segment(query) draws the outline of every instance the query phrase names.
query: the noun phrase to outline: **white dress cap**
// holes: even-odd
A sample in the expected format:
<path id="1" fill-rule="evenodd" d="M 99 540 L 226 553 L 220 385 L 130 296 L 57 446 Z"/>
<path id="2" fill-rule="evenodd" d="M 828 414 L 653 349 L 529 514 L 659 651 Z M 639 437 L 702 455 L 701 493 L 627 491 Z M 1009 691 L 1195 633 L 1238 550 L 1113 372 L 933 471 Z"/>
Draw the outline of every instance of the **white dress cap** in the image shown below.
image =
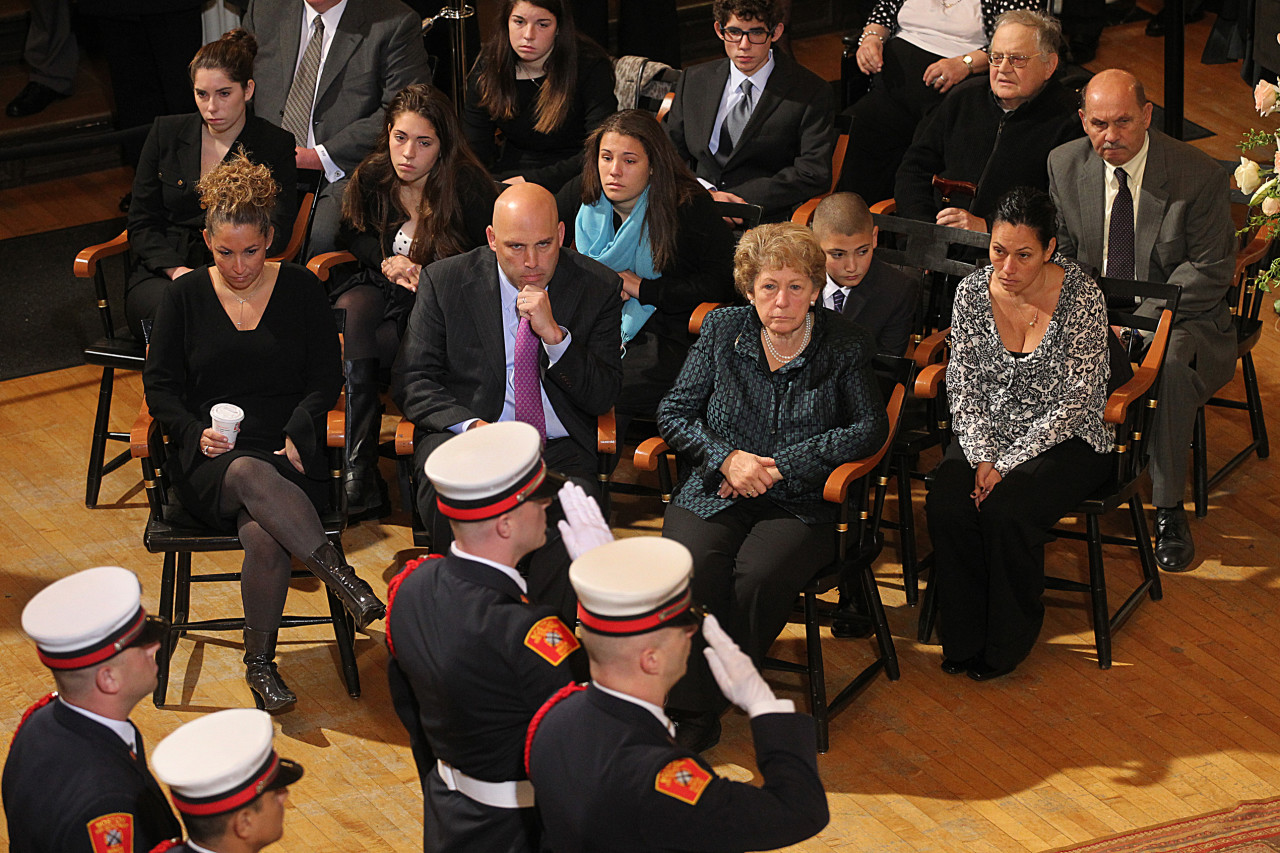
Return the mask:
<path id="1" fill-rule="evenodd" d="M 625 635 L 654 630 L 685 616 L 690 610 L 689 584 L 693 567 L 691 554 L 685 546 L 673 540 L 654 536 L 641 536 L 615 540 L 592 549 L 571 563 L 569 576 L 580 603 L 579 617 L 587 628 L 602 633 Z"/>
<path id="2" fill-rule="evenodd" d="M 115 566 L 103 566 L 84 570 L 50 584 L 34 596 L 22 611 L 22 627 L 42 651 L 54 654 L 65 654 L 94 649 L 136 621 L 141 605 L 141 586 L 136 576 L 129 570 Z"/>
<path id="3" fill-rule="evenodd" d="M 430 454 L 425 464 L 425 473 L 442 496 L 457 502 L 483 501 L 495 495 L 506 493 L 527 480 L 531 470 L 540 465 L 542 448 L 540 436 L 536 428 L 527 423 L 516 421 L 503 421 L 468 430 L 446 441 Z"/>

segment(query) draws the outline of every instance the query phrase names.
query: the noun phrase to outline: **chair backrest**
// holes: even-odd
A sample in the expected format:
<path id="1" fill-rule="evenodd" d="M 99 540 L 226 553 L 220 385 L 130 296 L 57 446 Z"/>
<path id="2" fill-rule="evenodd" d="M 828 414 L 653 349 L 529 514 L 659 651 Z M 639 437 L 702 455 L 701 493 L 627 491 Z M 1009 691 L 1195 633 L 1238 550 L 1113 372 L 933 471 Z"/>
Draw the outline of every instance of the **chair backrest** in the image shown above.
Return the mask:
<path id="1" fill-rule="evenodd" d="M 299 203 L 290 234 L 290 239 L 280 254 L 270 259 L 276 261 L 294 261 L 300 257 L 304 257 L 303 250 L 309 241 L 310 230 L 321 185 L 324 179 L 324 173 L 318 170 L 303 170 L 298 173 Z"/>
<path id="2" fill-rule="evenodd" d="M 873 219 L 880 231 L 875 255 L 882 260 L 896 265 L 961 277 L 967 276 L 986 262 L 990 238 L 989 234 L 948 227 L 885 214 L 873 214 Z"/>
<path id="3" fill-rule="evenodd" d="M 1265 292 L 1252 280 L 1261 266 L 1271 259 L 1273 237 L 1269 229 L 1265 227 L 1252 234 L 1251 238 L 1237 253 L 1232 285 L 1227 294 L 1228 307 L 1239 317 L 1252 321 L 1257 320 Z"/>

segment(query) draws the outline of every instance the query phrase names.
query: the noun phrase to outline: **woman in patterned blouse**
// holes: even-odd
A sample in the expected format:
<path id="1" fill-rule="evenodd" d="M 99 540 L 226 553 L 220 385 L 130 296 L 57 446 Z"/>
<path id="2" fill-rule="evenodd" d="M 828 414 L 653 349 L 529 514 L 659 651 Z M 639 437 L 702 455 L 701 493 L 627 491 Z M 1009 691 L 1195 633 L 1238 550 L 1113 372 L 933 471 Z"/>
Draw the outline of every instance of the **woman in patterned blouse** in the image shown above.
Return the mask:
<path id="1" fill-rule="evenodd" d="M 809 229 L 790 223 L 763 225 L 744 234 L 735 254 L 734 285 L 752 305 L 720 309 L 709 314 L 673 388 L 658 407 L 660 432 L 689 470 L 665 516 L 663 535 L 687 545 L 694 557 L 693 593 L 697 601 L 715 615 L 738 644 L 759 662 L 784 625 L 797 595 L 814 573 L 833 559 L 836 506 L 823 502 L 821 489 L 833 467 L 869 454 L 884 442 L 889 426 L 870 363 L 877 347 L 868 332 L 840 315 L 816 305 L 825 282 L 825 255 Z M 690 655 L 689 672 L 667 699 L 683 745 L 696 750 L 708 748 L 718 739 L 720 712 L 726 707 L 701 653 Z"/>
<path id="2" fill-rule="evenodd" d="M 947 386 L 956 438 L 938 469 L 926 505 L 930 534 L 935 549 L 937 596 L 942 613 L 943 671 L 983 681 L 1010 673 L 1032 650 L 1043 620 L 1043 547 L 1048 529 L 1107 479 L 1114 429 L 1103 421 L 1109 375 L 1106 302 L 1097 284 L 1073 262 L 1055 253 L 1055 207 L 1046 193 L 1019 187 L 1000 200 L 993 222 L 990 255 L 992 266 L 973 273 L 960 284 L 953 307 L 952 354 L 947 371 Z"/>

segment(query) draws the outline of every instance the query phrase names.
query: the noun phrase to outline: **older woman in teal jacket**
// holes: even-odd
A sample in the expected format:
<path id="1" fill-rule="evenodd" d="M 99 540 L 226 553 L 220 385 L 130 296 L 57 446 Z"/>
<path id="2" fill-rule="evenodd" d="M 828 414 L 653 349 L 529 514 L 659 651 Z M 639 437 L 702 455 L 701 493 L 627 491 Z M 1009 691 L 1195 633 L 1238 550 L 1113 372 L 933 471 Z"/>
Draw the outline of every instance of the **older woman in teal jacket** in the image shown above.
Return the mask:
<path id="1" fill-rule="evenodd" d="M 819 304 L 825 277 L 825 255 L 808 229 L 789 223 L 763 225 L 746 233 L 735 252 L 735 285 L 751 306 L 720 309 L 709 314 L 673 388 L 660 405 L 657 417 L 661 433 L 689 470 L 666 514 L 663 535 L 686 544 L 694 555 L 694 599 L 714 614 L 739 645 L 759 662 L 784 626 L 794 600 L 816 570 L 833 559 L 836 508 L 822 500 L 822 486 L 833 467 L 873 452 L 887 438 L 888 422 L 870 363 L 877 346 L 868 331 Z M 693 654 L 688 673 L 667 700 L 687 746 L 704 748 L 714 741 L 723 702 L 701 654 Z"/>

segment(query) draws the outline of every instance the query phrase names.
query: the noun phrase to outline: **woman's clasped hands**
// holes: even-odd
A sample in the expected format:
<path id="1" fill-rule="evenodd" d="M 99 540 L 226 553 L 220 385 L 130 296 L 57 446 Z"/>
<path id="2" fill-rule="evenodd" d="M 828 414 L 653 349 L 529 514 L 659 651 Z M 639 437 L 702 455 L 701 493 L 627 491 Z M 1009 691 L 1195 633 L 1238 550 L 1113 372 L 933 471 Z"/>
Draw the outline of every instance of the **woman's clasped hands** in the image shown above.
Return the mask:
<path id="1" fill-rule="evenodd" d="M 719 468 L 725 479 L 721 484 L 718 493 L 721 498 L 742 497 L 753 498 L 763 494 L 772 486 L 781 480 L 782 476 L 773 458 L 760 456 L 741 450 L 734 450 L 726 458 Z"/>

